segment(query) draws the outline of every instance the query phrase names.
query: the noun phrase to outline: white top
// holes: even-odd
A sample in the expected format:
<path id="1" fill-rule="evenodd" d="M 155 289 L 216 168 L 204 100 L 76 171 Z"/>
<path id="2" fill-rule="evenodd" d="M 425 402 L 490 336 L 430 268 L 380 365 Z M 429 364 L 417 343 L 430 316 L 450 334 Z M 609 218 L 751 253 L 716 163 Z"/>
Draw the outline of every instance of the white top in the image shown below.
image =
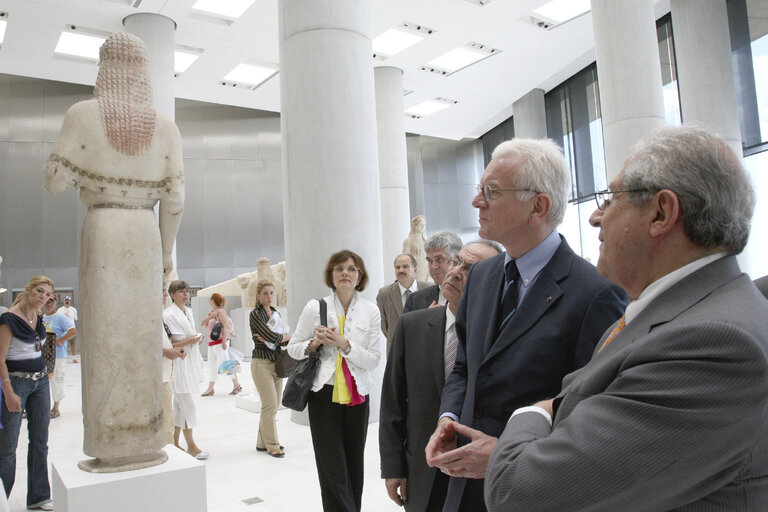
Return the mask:
<path id="1" fill-rule="evenodd" d="M 57 313 L 63 314 L 73 322 L 75 322 L 78 320 L 77 309 L 72 306 L 67 307 L 63 306 L 57 309 Z"/>
<path id="2" fill-rule="evenodd" d="M 200 389 L 200 384 L 203 380 L 203 372 L 202 368 L 203 362 L 197 343 L 193 343 L 184 347 L 187 356 L 183 359 L 177 359 L 173 369 L 174 391 L 178 393 L 198 393 Z M 163 316 L 165 322 L 172 334 L 171 342 L 181 341 L 199 333 L 194 328 L 195 324 L 192 310 L 185 306 L 184 311 L 174 304 L 164 311 Z"/>
<path id="3" fill-rule="evenodd" d="M 351 374 L 355 380 L 359 394 L 363 396 L 369 394 L 374 385 L 381 385 L 372 381 L 371 375 L 381 362 L 385 337 L 381 331 L 380 322 L 380 313 L 377 305 L 361 298 L 356 291 L 346 314 L 344 336 L 350 343 L 350 354 L 341 353 L 346 360 Z M 320 325 L 319 301 L 314 299 L 309 301 L 302 311 L 295 331 L 288 345 L 287 349 L 291 357 L 298 360 L 306 358 L 305 351 L 315 334 L 315 327 Z M 312 391 L 319 391 L 335 373 L 337 350 L 332 347 L 324 346 L 321 353 L 319 366 L 313 382 Z M 324 298 L 327 304 L 327 323 L 330 328 L 338 328 L 338 311 L 343 315 L 343 309 L 335 293 Z"/>

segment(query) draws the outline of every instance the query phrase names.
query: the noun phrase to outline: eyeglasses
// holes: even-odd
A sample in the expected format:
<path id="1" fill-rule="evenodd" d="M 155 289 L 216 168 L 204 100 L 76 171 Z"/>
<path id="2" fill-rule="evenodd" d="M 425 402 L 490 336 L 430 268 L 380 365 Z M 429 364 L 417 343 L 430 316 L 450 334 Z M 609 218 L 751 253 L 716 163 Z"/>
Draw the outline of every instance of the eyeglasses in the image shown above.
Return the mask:
<path id="1" fill-rule="evenodd" d="M 494 198 L 501 192 L 511 191 L 516 192 L 533 192 L 537 194 L 541 193 L 534 189 L 526 188 L 519 189 L 515 188 L 507 189 L 496 188 L 489 184 L 477 184 L 476 189 L 478 194 L 482 193 L 483 197 L 486 202 L 490 202 Z"/>
<path id="2" fill-rule="evenodd" d="M 350 266 L 346 267 L 339 265 L 333 267 L 333 272 L 340 274 L 346 271 L 349 274 L 359 273 L 359 269 L 355 266 Z"/>
<path id="3" fill-rule="evenodd" d="M 598 210 L 604 211 L 611 203 L 615 196 L 624 193 L 630 193 L 649 192 L 649 189 L 632 189 L 630 190 L 620 190 L 616 191 L 606 190 L 597 192 L 596 191 L 594 195 Z"/>

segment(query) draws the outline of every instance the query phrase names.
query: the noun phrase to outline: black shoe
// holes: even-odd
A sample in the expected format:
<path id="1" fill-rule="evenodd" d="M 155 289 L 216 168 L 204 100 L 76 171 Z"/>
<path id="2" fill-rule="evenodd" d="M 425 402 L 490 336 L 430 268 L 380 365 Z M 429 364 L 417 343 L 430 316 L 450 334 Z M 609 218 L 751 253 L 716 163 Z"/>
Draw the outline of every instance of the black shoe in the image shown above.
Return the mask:
<path id="1" fill-rule="evenodd" d="M 267 450 L 267 448 L 261 448 L 257 447 L 256 450 L 259 452 L 266 452 Z M 282 451 L 284 450 L 284 446 L 280 445 L 280 450 Z"/>

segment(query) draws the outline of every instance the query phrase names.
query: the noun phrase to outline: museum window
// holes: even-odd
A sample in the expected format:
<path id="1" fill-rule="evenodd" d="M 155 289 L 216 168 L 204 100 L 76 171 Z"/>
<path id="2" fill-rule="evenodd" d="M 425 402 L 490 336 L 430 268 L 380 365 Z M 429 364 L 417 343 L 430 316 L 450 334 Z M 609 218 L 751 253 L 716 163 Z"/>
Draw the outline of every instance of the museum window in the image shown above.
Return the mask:
<path id="1" fill-rule="evenodd" d="M 674 41 L 672 26 L 671 16 L 669 13 L 656 21 L 657 31 L 657 36 L 662 78 L 663 94 L 665 117 L 665 123 L 669 126 L 678 126 L 682 124 L 681 112 Z"/>

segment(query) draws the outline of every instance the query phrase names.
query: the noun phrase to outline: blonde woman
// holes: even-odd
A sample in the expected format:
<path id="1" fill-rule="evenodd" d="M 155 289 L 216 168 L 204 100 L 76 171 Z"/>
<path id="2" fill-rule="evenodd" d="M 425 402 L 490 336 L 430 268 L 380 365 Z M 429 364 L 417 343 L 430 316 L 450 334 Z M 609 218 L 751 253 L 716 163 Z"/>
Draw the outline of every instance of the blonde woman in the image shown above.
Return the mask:
<path id="1" fill-rule="evenodd" d="M 172 305 L 165 310 L 163 314 L 164 321 L 171 333 L 171 341 L 174 348 L 185 348 L 186 357 L 175 361 L 173 375 L 174 398 L 173 402 L 174 414 L 174 445 L 180 448 L 180 434 L 182 429 L 187 446 L 187 453 L 200 460 L 207 459 L 210 455 L 198 447 L 193 439 L 193 428 L 197 426 L 197 413 L 193 395 L 199 393 L 200 383 L 203 379 L 202 370 L 202 358 L 199 351 L 198 344 L 204 335 L 195 331 L 195 325 L 192 310 L 185 305 L 189 300 L 189 284 L 184 281 L 178 280 L 171 283 L 168 291 L 173 301 Z"/>
<path id="2" fill-rule="evenodd" d="M 273 282 L 262 280 L 257 283 L 257 302 L 249 317 L 254 347 L 252 354 L 251 369 L 253 380 L 259 394 L 262 405 L 256 451 L 265 451 L 273 457 L 280 458 L 284 457 L 284 447 L 279 443 L 275 419 L 279 401 L 282 395 L 282 379 L 277 376 L 275 369 L 276 348 L 289 342 L 290 336 L 280 314 L 272 305 L 275 295 Z"/>
<path id="3" fill-rule="evenodd" d="M 6 495 L 10 494 L 15 481 L 16 463 L 16 451 L 21 424 L 23 410 L 27 412 L 28 444 L 27 467 L 27 509 L 53 510 L 47 466 L 48 440 L 48 430 L 50 419 L 50 400 L 49 381 L 41 349 L 46 337 L 46 332 L 40 308 L 53 296 L 54 282 L 46 276 L 36 276 L 29 281 L 24 291 L 17 296 L 11 308 L 0 316 L 0 383 L 3 399 L 0 405 L 0 421 L 4 428 L 0 429 L 0 474 Z"/>
<path id="4" fill-rule="evenodd" d="M 207 365 L 209 381 L 208 388 L 202 393 L 201 397 L 212 396 L 215 394 L 214 388 L 218 375 L 218 368 L 220 359 L 223 353 L 228 348 L 233 330 L 233 325 L 225 310 L 226 300 L 220 293 L 213 293 L 210 300 L 211 310 L 201 324 L 207 330 L 208 346 L 208 358 Z M 233 389 L 229 395 L 236 395 L 242 391 L 242 387 L 240 384 L 236 374 L 232 374 L 233 384 Z M 211 333 L 216 323 L 221 323 L 222 328 L 219 336 L 216 340 L 212 339 Z"/>

